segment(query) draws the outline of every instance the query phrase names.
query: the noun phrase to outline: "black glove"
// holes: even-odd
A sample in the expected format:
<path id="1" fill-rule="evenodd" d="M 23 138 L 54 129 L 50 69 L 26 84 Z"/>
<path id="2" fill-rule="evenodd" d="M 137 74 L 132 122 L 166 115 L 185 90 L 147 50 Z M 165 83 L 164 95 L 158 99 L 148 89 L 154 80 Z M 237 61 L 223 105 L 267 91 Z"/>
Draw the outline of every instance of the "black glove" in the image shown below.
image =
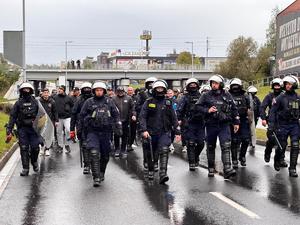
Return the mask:
<path id="1" fill-rule="evenodd" d="M 275 131 L 275 127 L 274 124 L 270 123 L 268 125 L 268 130 L 271 134 L 272 133 Z"/>

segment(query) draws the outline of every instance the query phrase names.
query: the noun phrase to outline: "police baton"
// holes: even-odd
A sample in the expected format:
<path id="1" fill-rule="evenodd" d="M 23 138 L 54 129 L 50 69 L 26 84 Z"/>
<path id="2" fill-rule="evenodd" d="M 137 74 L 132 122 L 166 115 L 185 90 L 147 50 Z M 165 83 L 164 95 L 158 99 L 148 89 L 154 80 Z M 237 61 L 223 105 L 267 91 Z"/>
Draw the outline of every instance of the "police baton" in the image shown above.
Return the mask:
<path id="1" fill-rule="evenodd" d="M 274 137 L 277 144 L 281 151 L 283 150 L 282 146 L 275 132 L 273 130 L 272 133 Z"/>
<path id="2" fill-rule="evenodd" d="M 152 163 L 154 163 L 154 157 L 152 145 L 152 139 L 150 135 L 149 134 L 148 139 L 149 144 L 151 159 Z"/>

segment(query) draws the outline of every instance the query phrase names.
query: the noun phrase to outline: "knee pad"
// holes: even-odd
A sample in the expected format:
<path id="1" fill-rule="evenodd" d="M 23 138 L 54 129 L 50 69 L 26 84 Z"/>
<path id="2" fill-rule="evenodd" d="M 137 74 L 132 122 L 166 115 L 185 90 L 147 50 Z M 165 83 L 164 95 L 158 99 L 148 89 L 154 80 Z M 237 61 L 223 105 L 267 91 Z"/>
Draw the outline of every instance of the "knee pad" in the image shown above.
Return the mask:
<path id="1" fill-rule="evenodd" d="M 165 146 L 160 149 L 160 154 L 168 154 L 169 150 L 169 147 Z"/>
<path id="2" fill-rule="evenodd" d="M 20 145 L 20 151 L 29 151 L 29 145 Z"/>
<path id="3" fill-rule="evenodd" d="M 221 144 L 221 149 L 230 149 L 231 147 L 231 142 L 223 142 L 225 143 Z"/>
<path id="4" fill-rule="evenodd" d="M 84 141 L 83 140 L 81 148 L 82 147 L 84 149 L 88 148 L 87 147 L 87 143 L 88 142 Z"/>
<path id="5" fill-rule="evenodd" d="M 31 152 L 38 153 L 40 150 L 40 148 L 38 147 L 32 147 L 31 150 Z"/>
<path id="6" fill-rule="evenodd" d="M 292 141 L 291 146 L 292 149 L 299 150 L 299 142 L 297 141 Z"/>
<path id="7" fill-rule="evenodd" d="M 90 150 L 91 156 L 99 156 L 100 154 L 98 150 L 96 149 L 92 149 Z"/>
<path id="8" fill-rule="evenodd" d="M 213 151 L 216 147 L 216 145 L 214 144 L 208 144 L 207 147 L 207 149 L 212 149 Z"/>

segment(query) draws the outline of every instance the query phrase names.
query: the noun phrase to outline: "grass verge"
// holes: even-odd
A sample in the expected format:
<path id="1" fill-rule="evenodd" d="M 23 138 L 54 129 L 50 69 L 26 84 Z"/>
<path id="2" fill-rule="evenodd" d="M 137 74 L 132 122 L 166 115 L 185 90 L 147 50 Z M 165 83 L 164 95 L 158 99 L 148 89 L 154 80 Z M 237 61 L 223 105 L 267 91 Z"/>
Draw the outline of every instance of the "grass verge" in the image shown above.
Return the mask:
<path id="1" fill-rule="evenodd" d="M 0 112 L 0 158 L 2 157 L 4 153 L 8 151 L 15 142 L 16 140 L 14 136 L 10 143 L 6 144 L 5 142 L 6 136 L 6 128 L 4 126 L 8 121 L 9 117 L 8 115 L 2 112 Z"/>

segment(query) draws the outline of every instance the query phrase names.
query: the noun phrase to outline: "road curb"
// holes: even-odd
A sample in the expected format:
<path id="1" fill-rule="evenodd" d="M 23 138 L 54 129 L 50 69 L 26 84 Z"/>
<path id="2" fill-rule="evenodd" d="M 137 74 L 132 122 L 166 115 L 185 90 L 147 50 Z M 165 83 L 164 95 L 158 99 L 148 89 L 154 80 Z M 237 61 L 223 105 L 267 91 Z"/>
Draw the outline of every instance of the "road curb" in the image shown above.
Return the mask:
<path id="1" fill-rule="evenodd" d="M 6 164 L 13 154 L 17 149 L 19 146 L 17 141 L 16 143 L 14 143 L 12 147 L 1 157 L 0 162 L 0 172 L 3 169 Z"/>

